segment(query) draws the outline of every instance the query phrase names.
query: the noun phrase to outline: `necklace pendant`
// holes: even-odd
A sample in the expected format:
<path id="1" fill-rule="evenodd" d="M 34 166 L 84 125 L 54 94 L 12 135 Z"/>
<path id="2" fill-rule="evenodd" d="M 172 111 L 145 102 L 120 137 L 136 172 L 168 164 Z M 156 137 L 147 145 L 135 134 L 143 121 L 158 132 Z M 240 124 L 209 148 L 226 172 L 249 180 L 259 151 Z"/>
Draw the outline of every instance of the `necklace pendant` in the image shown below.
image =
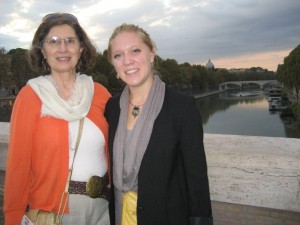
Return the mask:
<path id="1" fill-rule="evenodd" d="M 140 112 L 140 108 L 138 106 L 134 106 L 132 112 L 133 117 L 134 115 L 134 119 L 138 116 Z"/>

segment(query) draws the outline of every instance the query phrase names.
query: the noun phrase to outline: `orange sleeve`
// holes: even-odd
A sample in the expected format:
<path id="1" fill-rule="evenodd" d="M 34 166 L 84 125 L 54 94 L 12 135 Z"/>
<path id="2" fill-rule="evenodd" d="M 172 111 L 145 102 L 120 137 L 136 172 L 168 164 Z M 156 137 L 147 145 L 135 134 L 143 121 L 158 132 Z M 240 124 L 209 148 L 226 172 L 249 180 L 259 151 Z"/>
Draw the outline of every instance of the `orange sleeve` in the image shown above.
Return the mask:
<path id="1" fill-rule="evenodd" d="M 18 95 L 14 104 L 10 126 L 10 135 L 6 169 L 5 187 L 4 196 L 4 207 L 5 223 L 6 225 L 19 224 L 27 206 L 30 186 L 31 153 L 33 136 L 36 119 L 40 112 L 41 102 L 29 86 L 25 86 Z"/>

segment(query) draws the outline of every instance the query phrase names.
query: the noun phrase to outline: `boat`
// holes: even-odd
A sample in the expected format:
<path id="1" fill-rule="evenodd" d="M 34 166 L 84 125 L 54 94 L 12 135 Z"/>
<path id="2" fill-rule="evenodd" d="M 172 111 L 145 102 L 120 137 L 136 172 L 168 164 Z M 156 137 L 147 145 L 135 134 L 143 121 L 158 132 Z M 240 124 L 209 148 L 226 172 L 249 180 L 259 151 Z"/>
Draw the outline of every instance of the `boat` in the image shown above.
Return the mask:
<path id="1" fill-rule="evenodd" d="M 268 94 L 269 96 L 268 100 L 269 102 L 272 101 L 281 101 L 281 95 L 282 97 L 281 93 L 281 89 L 271 89 Z"/>
<path id="2" fill-rule="evenodd" d="M 272 101 L 270 102 L 269 103 L 269 111 L 277 111 L 279 109 L 279 105 L 278 101 Z"/>
<path id="3" fill-rule="evenodd" d="M 238 97 L 243 97 L 254 96 L 259 95 L 262 93 L 260 92 L 256 92 L 258 91 L 254 92 L 240 92 L 232 94 L 230 94 L 231 96 Z"/>
<path id="4" fill-rule="evenodd" d="M 282 100 L 281 96 L 269 96 L 268 101 L 271 102 L 275 102 L 273 101 L 277 102 Z"/>

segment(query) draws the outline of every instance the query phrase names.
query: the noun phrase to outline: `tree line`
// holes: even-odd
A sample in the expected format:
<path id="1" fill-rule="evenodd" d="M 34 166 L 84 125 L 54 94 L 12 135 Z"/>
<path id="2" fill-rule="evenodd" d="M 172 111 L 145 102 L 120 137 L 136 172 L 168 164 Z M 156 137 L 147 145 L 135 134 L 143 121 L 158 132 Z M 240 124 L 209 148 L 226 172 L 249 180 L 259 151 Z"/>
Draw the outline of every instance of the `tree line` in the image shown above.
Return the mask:
<path id="1" fill-rule="evenodd" d="M 289 53 L 289 55 L 284 58 L 284 60 L 283 64 L 278 65 L 277 70 L 277 78 L 284 86 L 286 90 L 292 90 L 292 96 L 296 96 L 296 101 L 293 102 L 290 106 L 293 112 L 296 121 L 300 123 L 300 106 L 299 102 L 300 82 L 300 45 L 299 45 Z"/>
<path id="2" fill-rule="evenodd" d="M 287 89 L 291 89 L 295 90 L 296 93 L 297 103 L 299 102 L 300 80 L 300 45 L 299 45 L 289 53 L 289 55 L 284 58 L 284 63 L 277 66 L 277 80 L 284 84 Z"/>
<path id="3" fill-rule="evenodd" d="M 174 59 L 164 59 L 158 56 L 157 55 L 154 64 L 154 69 L 156 72 L 166 84 L 193 94 L 196 93 L 209 91 L 218 89 L 220 83 L 228 81 L 267 80 L 272 80 L 276 79 L 275 73 L 259 67 L 255 67 L 239 72 L 232 73 L 226 69 L 220 69 L 208 70 L 202 65 L 192 65 L 187 62 L 180 64 Z M 26 58 L 26 49 L 19 48 L 13 49 L 7 52 L 3 46 L 0 50 L 0 88 L 4 88 L 14 84 L 19 90 L 25 85 L 29 79 L 40 75 L 31 70 Z M 113 94 L 119 92 L 123 87 L 123 82 L 117 79 L 113 66 L 109 63 L 107 55 L 107 49 L 102 53 L 97 53 L 96 63 L 93 68 L 86 72 L 86 74 L 92 76 L 95 81 L 102 84 Z M 256 71 L 260 68 L 260 72 Z"/>

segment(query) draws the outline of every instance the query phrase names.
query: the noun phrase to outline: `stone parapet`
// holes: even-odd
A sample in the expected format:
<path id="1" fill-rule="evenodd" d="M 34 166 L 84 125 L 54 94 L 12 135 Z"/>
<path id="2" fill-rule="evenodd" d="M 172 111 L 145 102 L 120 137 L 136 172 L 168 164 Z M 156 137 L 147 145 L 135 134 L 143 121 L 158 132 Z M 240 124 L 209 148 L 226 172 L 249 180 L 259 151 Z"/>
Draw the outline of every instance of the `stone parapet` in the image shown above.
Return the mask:
<path id="1" fill-rule="evenodd" d="M 9 133 L 10 123 L 8 123 L 0 122 L 0 170 L 5 170 L 6 160 L 7 155 L 7 151 L 9 140 Z"/>
<path id="2" fill-rule="evenodd" d="M 233 135 L 205 134 L 204 138 L 208 168 L 211 198 L 215 201 L 239 204 L 270 208 L 300 212 L 300 139 L 286 138 L 264 137 Z"/>
<path id="3" fill-rule="evenodd" d="M 208 167 L 208 172 L 211 196 L 212 201 L 261 207 L 298 212 L 300 211 L 300 139 L 288 138 L 264 137 L 234 135 L 212 134 L 204 133 L 204 142 Z M 5 170 L 5 163 L 7 152 L 9 127 L 9 123 L 0 123 L 0 170 Z"/>

